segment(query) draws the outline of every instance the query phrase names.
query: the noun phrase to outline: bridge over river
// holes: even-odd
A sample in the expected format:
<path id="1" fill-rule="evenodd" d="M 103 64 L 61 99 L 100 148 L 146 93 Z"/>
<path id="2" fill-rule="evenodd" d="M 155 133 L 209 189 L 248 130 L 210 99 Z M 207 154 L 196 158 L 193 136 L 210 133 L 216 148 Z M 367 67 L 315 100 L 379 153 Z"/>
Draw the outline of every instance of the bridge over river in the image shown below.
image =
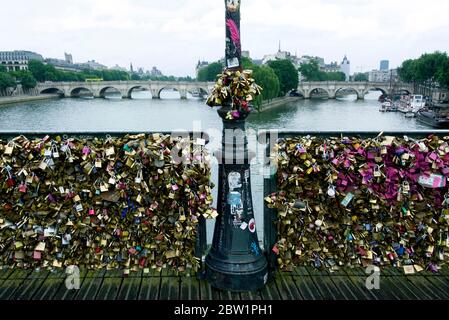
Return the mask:
<path id="1" fill-rule="evenodd" d="M 62 96 L 67 97 L 75 97 L 84 92 L 88 92 L 96 98 L 105 97 L 107 90 L 113 90 L 119 92 L 123 98 L 131 98 L 132 91 L 137 89 L 150 91 L 154 99 L 159 99 L 162 90 L 167 89 L 173 89 L 179 92 L 181 99 L 186 99 L 188 93 L 196 93 L 202 96 L 208 95 L 214 87 L 214 82 L 150 81 L 102 81 L 100 82 L 47 82 L 38 84 L 37 89 L 40 94 L 51 93 L 58 93 Z M 357 95 L 357 99 L 363 99 L 368 92 L 375 90 L 380 91 L 384 94 L 390 94 L 396 92 L 414 93 L 414 88 L 412 84 L 401 83 L 397 83 L 391 88 L 389 83 L 381 82 L 299 82 L 298 91 L 306 99 L 312 98 L 316 94 L 325 95 L 332 100 L 340 93 L 347 93 L 352 92 Z"/>
<path id="2" fill-rule="evenodd" d="M 403 93 L 414 93 L 414 87 L 412 84 L 400 83 L 396 83 L 392 86 L 387 82 L 346 82 L 331 81 L 327 82 L 300 82 L 298 88 L 298 92 L 303 95 L 303 97 L 307 99 L 311 98 L 314 94 L 327 95 L 328 98 L 335 99 L 338 93 L 351 92 L 357 95 L 357 99 L 364 99 L 364 96 L 371 91 L 380 91 L 384 94 Z"/>
<path id="3" fill-rule="evenodd" d="M 150 91 L 154 99 L 159 99 L 161 91 L 164 89 L 173 89 L 179 92 L 181 99 L 187 99 L 187 93 L 197 93 L 200 95 L 208 95 L 211 91 L 215 83 L 213 82 L 188 82 L 176 81 L 172 82 L 168 81 L 101 81 L 97 82 L 51 82 L 39 83 L 37 87 L 39 94 L 58 93 L 62 96 L 67 97 L 74 97 L 78 96 L 83 92 L 88 92 L 96 98 L 105 97 L 107 90 L 113 90 L 119 92 L 123 98 L 131 98 L 132 92 L 134 90 L 146 90 Z"/>

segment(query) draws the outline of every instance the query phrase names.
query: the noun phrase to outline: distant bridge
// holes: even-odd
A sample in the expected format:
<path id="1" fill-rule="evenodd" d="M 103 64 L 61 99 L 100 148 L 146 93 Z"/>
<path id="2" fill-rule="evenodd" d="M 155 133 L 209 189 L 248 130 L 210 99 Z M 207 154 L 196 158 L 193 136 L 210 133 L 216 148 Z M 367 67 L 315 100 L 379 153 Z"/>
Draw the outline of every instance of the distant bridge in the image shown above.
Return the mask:
<path id="1" fill-rule="evenodd" d="M 298 92 L 303 95 L 305 99 L 309 99 L 315 94 L 325 93 L 330 99 L 335 99 L 338 93 L 342 91 L 351 91 L 355 94 L 357 94 L 357 99 L 364 99 L 365 95 L 372 91 L 382 91 L 383 94 L 388 94 L 404 92 L 409 93 L 414 93 L 414 88 L 412 84 L 400 83 L 396 83 L 393 85 L 393 89 L 390 89 L 390 83 L 386 82 L 344 82 L 331 81 L 327 82 L 300 82 L 298 88 Z"/>
<path id="2" fill-rule="evenodd" d="M 104 98 L 106 94 L 107 90 L 113 90 L 120 93 L 123 98 L 131 98 L 133 90 L 142 89 L 150 91 L 153 99 L 159 99 L 162 90 L 167 89 L 173 89 L 179 92 L 181 99 L 187 99 L 187 94 L 195 92 L 201 95 L 208 95 L 212 90 L 215 84 L 214 82 L 187 82 L 177 81 L 173 82 L 167 81 L 102 81 L 98 82 L 52 82 L 38 83 L 37 88 L 39 94 L 52 93 L 57 93 L 65 97 L 74 97 L 78 96 L 83 92 L 89 92 L 96 98 Z"/>

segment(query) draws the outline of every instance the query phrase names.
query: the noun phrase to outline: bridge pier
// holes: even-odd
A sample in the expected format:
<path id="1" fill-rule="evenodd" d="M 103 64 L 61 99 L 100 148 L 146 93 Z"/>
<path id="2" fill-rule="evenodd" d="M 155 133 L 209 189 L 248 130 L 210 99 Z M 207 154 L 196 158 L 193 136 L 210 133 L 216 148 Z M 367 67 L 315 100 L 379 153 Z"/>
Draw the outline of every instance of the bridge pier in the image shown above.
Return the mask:
<path id="1" fill-rule="evenodd" d="M 182 100 L 186 100 L 187 98 L 187 90 L 183 89 L 181 89 L 180 91 L 179 89 L 180 97 Z"/>
<path id="2" fill-rule="evenodd" d="M 158 89 L 151 89 L 152 99 L 160 99 L 160 90 Z"/>

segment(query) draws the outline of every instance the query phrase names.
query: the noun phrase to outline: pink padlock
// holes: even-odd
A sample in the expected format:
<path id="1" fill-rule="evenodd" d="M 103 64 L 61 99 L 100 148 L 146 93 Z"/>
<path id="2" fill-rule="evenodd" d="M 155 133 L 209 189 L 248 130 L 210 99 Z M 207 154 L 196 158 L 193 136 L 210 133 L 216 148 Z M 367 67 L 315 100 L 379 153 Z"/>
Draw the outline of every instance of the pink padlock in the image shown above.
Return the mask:
<path id="1" fill-rule="evenodd" d="M 95 214 L 95 212 L 93 208 L 89 209 L 89 212 L 88 212 L 90 216 L 96 215 Z"/>

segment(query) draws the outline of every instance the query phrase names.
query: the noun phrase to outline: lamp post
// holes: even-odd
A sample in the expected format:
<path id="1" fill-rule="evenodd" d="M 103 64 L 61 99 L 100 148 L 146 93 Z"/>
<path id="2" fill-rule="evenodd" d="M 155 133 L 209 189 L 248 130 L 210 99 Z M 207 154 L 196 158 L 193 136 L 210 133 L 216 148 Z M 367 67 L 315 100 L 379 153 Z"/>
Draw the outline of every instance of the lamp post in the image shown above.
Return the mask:
<path id="1" fill-rule="evenodd" d="M 222 147 L 216 154 L 219 164 L 217 216 L 215 226 L 212 247 L 206 258 L 206 277 L 213 287 L 220 289 L 235 291 L 248 291 L 260 289 L 266 283 L 268 275 L 266 259 L 260 248 L 257 235 L 252 202 L 250 171 L 250 163 L 252 156 L 248 151 L 245 124 L 249 111 L 240 109 L 237 115 L 232 116 L 230 112 L 234 112 L 239 101 L 231 94 L 221 102 L 221 108 L 217 111 L 223 123 Z M 225 56 L 226 72 L 239 74 L 242 72 L 241 59 L 240 24 L 240 0 L 225 0 L 226 12 L 226 49 Z"/>

